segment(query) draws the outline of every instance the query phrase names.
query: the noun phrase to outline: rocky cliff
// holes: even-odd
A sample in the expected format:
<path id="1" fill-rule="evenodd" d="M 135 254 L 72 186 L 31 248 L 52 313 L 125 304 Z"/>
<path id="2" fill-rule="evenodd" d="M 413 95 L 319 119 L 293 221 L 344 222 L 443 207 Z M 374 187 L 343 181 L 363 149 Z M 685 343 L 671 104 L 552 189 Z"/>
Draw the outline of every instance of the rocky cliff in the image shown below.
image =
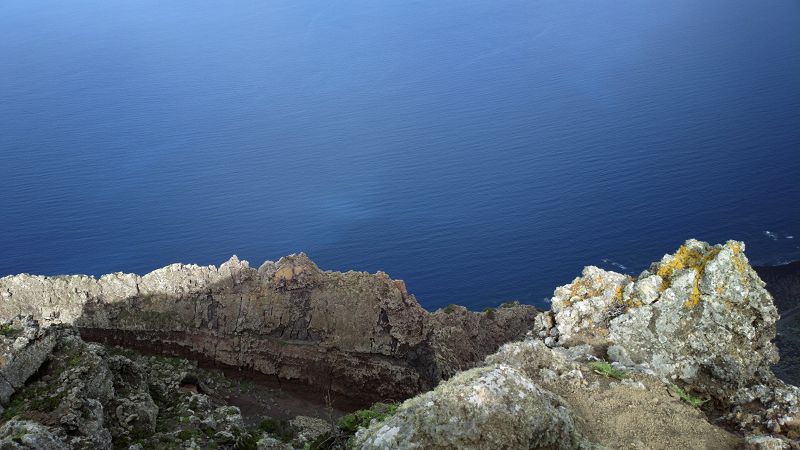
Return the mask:
<path id="1" fill-rule="evenodd" d="M 0 401 L 6 408 L 0 421 L 0 448 L 143 448 L 316 449 L 589 448 L 650 449 L 783 449 L 800 448 L 800 389 L 777 378 L 771 370 L 779 358 L 774 341 L 779 317 L 771 295 L 745 256 L 743 243 L 732 241 L 717 246 L 691 240 L 635 277 L 588 267 L 571 283 L 554 290 L 551 310 L 536 314 L 532 308 L 513 304 L 478 314 L 453 306 L 430 314 L 419 306 L 401 283 L 381 274 L 321 272 L 305 255 L 293 255 L 255 270 L 235 258 L 218 268 L 174 265 L 141 277 L 117 274 L 100 278 L 15 276 L 0 279 L 0 317 L 9 318 L 0 330 Z M 184 359 L 169 363 L 82 341 L 86 338 L 201 358 L 330 389 L 375 397 L 411 398 L 394 405 L 380 404 L 335 422 L 299 417 L 288 427 L 248 427 L 224 395 L 216 397 Z"/>
<path id="2" fill-rule="evenodd" d="M 420 306 L 401 281 L 391 279 L 383 273 L 321 271 L 308 257 L 299 253 L 253 268 L 235 257 L 218 267 L 174 264 L 143 276 L 117 273 L 97 278 L 82 275 L 52 277 L 21 275 L 0 278 L 0 318 L 30 316 L 42 325 L 65 324 L 77 326 L 83 338 L 189 357 L 307 383 L 319 389 L 348 394 L 355 392 L 364 400 L 402 399 L 431 388 L 444 376 L 469 367 L 508 340 L 522 336 L 532 324 L 536 309 L 519 304 L 496 314 L 469 312 L 463 309 L 429 313 Z"/>
<path id="3" fill-rule="evenodd" d="M 778 314 L 770 295 L 744 255 L 744 243 L 733 241 L 714 246 L 690 239 L 673 254 L 666 255 L 636 278 L 588 266 L 572 283 L 555 289 L 551 310 L 537 316 L 536 325 L 527 340 L 507 344 L 485 360 L 484 365 L 445 381 L 434 390 L 403 403 L 391 417 L 360 431 L 354 440 L 360 448 L 720 448 L 744 448 L 777 449 L 800 448 L 800 389 L 776 378 L 770 368 L 779 358 L 774 342 Z"/>

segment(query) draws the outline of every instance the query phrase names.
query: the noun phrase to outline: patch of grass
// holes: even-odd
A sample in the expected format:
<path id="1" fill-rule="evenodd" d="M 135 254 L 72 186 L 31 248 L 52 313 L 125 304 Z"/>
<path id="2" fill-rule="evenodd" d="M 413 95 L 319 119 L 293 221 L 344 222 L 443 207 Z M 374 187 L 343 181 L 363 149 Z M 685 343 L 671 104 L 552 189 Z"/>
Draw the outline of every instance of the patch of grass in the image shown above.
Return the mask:
<path id="1" fill-rule="evenodd" d="M 195 433 L 191 430 L 187 429 L 182 429 L 184 430 L 179 431 L 176 436 L 180 441 L 188 441 L 194 437 Z"/>
<path id="2" fill-rule="evenodd" d="M 14 417 L 18 417 L 26 419 L 30 418 L 32 412 L 49 413 L 55 410 L 60 404 L 66 393 L 62 391 L 58 393 L 54 392 L 55 387 L 49 386 L 41 382 L 34 385 L 27 386 L 21 391 L 13 395 L 9 404 L 0 416 L 3 421 L 7 421 Z"/>
<path id="3" fill-rule="evenodd" d="M 18 330 L 15 328 L 10 324 L 4 324 L 0 325 L 0 335 L 8 337 L 15 333 Z"/>
<path id="4" fill-rule="evenodd" d="M 627 375 L 625 371 L 615 368 L 609 363 L 605 361 L 593 361 L 588 364 L 594 371 L 596 373 L 607 377 L 616 379 L 621 380 L 627 377 Z"/>
<path id="5" fill-rule="evenodd" d="M 381 422 L 395 413 L 399 405 L 395 403 L 388 404 L 379 402 L 368 409 L 356 411 L 355 413 L 346 415 L 339 420 L 338 427 L 348 433 L 354 433 L 360 428 L 369 426 L 373 419 L 379 422 Z"/>
<path id="6" fill-rule="evenodd" d="M 459 310 L 459 306 L 454 304 L 449 304 L 444 308 L 444 312 L 450 314 L 450 313 L 454 313 Z"/>
<path id="7" fill-rule="evenodd" d="M 519 301 L 513 300 L 515 301 L 510 301 L 502 303 L 500 306 L 500 308 L 510 308 L 518 306 L 522 305 L 521 304 Z"/>
<path id="8" fill-rule="evenodd" d="M 680 399 L 693 406 L 698 408 L 710 400 L 711 399 L 704 399 L 700 397 L 693 396 L 677 385 L 672 385 L 674 392 L 678 395 Z"/>
<path id="9" fill-rule="evenodd" d="M 24 431 L 20 431 L 12 436 L 11 439 L 13 441 L 18 443 L 22 443 L 22 439 L 28 434 Z"/>
<path id="10" fill-rule="evenodd" d="M 290 442 L 294 437 L 296 430 L 285 420 L 280 420 L 268 418 L 262 420 L 258 426 L 258 430 L 266 433 L 284 442 Z"/>
<path id="11" fill-rule="evenodd" d="M 244 433 L 236 437 L 235 443 L 233 445 L 233 450 L 258 450 L 258 444 L 259 436 L 255 434 L 251 433 Z"/>

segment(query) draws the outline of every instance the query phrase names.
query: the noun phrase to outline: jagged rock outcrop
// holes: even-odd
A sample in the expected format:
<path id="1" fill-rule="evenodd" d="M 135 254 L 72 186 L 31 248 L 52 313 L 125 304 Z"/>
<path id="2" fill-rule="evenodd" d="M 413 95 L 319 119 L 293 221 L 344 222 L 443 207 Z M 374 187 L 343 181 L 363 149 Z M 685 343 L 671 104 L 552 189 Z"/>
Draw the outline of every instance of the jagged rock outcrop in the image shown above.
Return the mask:
<path id="1" fill-rule="evenodd" d="M 14 318 L 0 323 L 0 405 L 6 405 L 10 398 L 18 389 L 24 385 L 28 378 L 36 372 L 51 353 L 56 343 L 56 332 L 51 329 L 41 329 L 36 321 L 27 319 Z"/>
<path id="2" fill-rule="evenodd" d="M 420 306 L 401 281 L 392 280 L 382 272 L 373 275 L 361 272 L 324 272 L 302 253 L 264 264 L 257 270 L 235 257 L 218 267 L 174 264 L 142 276 L 116 273 L 97 278 L 81 275 L 52 277 L 21 275 L 0 278 L 0 319 L 28 314 L 46 325 L 52 323 L 75 324 L 86 339 L 147 348 L 249 369 L 281 378 L 304 381 L 320 388 L 347 394 L 357 392 L 365 399 L 401 399 L 432 387 L 444 376 L 469 367 L 508 339 L 522 336 L 532 324 L 535 308 L 515 305 L 513 314 L 461 313 L 458 319 L 431 315 Z M 456 328 L 478 324 L 487 330 L 504 330 L 498 334 Z M 458 336 L 458 340 L 444 340 L 443 335 Z"/>
<path id="3" fill-rule="evenodd" d="M 551 346 L 571 346 L 584 343 L 593 345 L 599 353 L 622 366 L 639 368 L 699 394 L 711 396 L 722 417 L 736 425 L 755 433 L 765 432 L 780 433 L 793 439 L 800 438 L 800 425 L 797 421 L 799 389 L 778 380 L 769 368 L 778 361 L 777 349 L 773 343 L 778 315 L 770 295 L 744 255 L 744 243 L 733 241 L 714 246 L 690 239 L 674 254 L 665 256 L 636 278 L 589 267 L 573 283 L 556 289 L 552 302 L 552 311 L 537 318 L 538 334 Z"/>

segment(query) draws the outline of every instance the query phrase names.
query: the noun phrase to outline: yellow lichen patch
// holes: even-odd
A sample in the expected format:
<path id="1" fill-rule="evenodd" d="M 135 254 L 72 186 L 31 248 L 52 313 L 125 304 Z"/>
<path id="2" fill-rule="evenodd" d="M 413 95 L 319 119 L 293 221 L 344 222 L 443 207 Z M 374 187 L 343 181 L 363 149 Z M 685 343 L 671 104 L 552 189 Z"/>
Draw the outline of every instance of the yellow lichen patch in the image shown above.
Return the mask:
<path id="1" fill-rule="evenodd" d="M 701 293 L 699 287 L 700 272 L 698 269 L 692 288 L 689 298 L 685 304 L 686 307 L 691 309 L 698 305 L 700 302 L 701 297 Z"/>
<path id="2" fill-rule="evenodd" d="M 699 287 L 700 282 L 705 270 L 707 264 L 720 253 L 720 249 L 715 248 L 710 251 L 703 257 L 699 266 L 694 268 L 696 273 L 689 300 L 684 304 L 688 308 L 693 308 L 699 304 L 701 299 L 701 293 Z"/>
<path id="3" fill-rule="evenodd" d="M 662 287 L 665 288 L 669 286 L 669 280 L 676 271 L 682 270 L 688 268 L 695 268 L 703 264 L 704 255 L 701 251 L 694 249 L 689 249 L 686 245 L 682 245 L 677 251 L 673 257 L 669 262 L 663 263 L 658 268 L 657 273 L 662 279 Z"/>
<path id="4" fill-rule="evenodd" d="M 691 269 L 695 269 L 695 277 L 689 298 L 684 305 L 688 308 L 692 308 L 698 305 L 701 299 L 701 294 L 699 286 L 707 264 L 718 255 L 721 249 L 717 248 L 713 248 L 705 253 L 699 249 L 690 249 L 686 245 L 682 245 L 675 254 L 672 259 L 660 265 L 656 273 L 662 277 L 662 289 L 666 289 L 670 284 L 670 280 L 674 273 L 680 270 Z"/>
<path id="5" fill-rule="evenodd" d="M 624 286 L 620 285 L 616 288 L 614 295 L 613 296 L 613 302 L 618 303 L 622 303 L 623 301 L 623 287 Z"/>
<path id="6" fill-rule="evenodd" d="M 742 274 L 747 270 L 748 264 L 744 256 L 742 247 L 740 242 L 733 241 L 728 243 L 728 247 L 732 250 L 733 258 L 732 256 L 732 261 L 736 270 Z"/>
<path id="7" fill-rule="evenodd" d="M 634 297 L 633 296 L 625 302 L 625 305 L 629 308 L 633 308 L 640 307 L 644 304 L 643 303 L 640 298 Z"/>
<path id="8" fill-rule="evenodd" d="M 602 290 L 595 288 L 592 283 L 591 279 L 586 277 L 582 278 L 579 277 L 574 280 L 570 287 L 570 303 L 598 296 L 602 294 Z"/>
<path id="9" fill-rule="evenodd" d="M 672 259 L 667 262 L 661 264 L 657 270 L 656 274 L 662 278 L 662 291 L 670 286 L 671 278 L 675 272 L 686 269 L 694 269 L 696 273 L 690 295 L 685 304 L 686 308 L 692 308 L 696 306 L 700 303 L 701 295 L 699 284 L 704 273 L 706 264 L 716 256 L 720 252 L 720 248 L 714 248 L 705 253 L 700 249 L 695 249 L 682 245 L 676 252 Z"/>

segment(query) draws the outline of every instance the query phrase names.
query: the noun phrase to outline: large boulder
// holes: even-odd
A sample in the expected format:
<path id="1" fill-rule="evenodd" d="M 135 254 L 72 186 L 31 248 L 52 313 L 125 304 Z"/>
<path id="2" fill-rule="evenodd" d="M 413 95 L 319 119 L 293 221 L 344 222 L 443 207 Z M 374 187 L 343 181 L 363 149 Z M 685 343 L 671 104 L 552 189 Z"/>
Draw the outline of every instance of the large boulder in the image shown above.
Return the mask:
<path id="1" fill-rule="evenodd" d="M 447 449 L 458 448 L 481 449 L 575 448 L 581 445 L 582 439 L 576 430 L 569 408 L 562 399 L 534 384 L 523 372 L 506 365 L 490 365 L 460 373 L 430 392 L 418 396 L 403 403 L 392 417 L 359 432 L 354 439 L 354 447 L 364 449 Z"/>
<path id="2" fill-rule="evenodd" d="M 754 432 L 780 432 L 788 436 L 800 437 L 800 425 L 798 421 L 800 390 L 775 378 L 770 367 L 779 360 L 774 342 L 778 314 L 771 296 L 745 256 L 743 243 L 735 241 L 713 246 L 696 240 L 688 240 L 673 254 L 666 255 L 635 278 L 590 267 L 572 283 L 556 289 L 551 312 L 539 316 L 536 321 L 538 334 L 551 346 L 592 345 L 598 354 L 620 365 L 646 371 L 697 394 L 712 398 L 726 420 Z"/>
<path id="3" fill-rule="evenodd" d="M 689 239 L 675 254 L 665 256 L 636 278 L 592 267 L 584 269 L 583 275 L 568 285 L 557 288 L 553 297 L 552 322 L 549 329 L 540 318 L 540 333 L 557 337 L 556 344 L 568 346 L 579 343 L 601 344 L 608 347 L 608 355 L 613 360 L 629 366 L 640 365 L 650 369 L 660 376 L 690 384 L 695 388 L 719 398 L 729 398 L 739 389 L 752 383 L 779 359 L 773 342 L 778 314 L 770 295 L 744 255 L 744 243 L 734 241 L 715 246 Z"/>
<path id="4" fill-rule="evenodd" d="M 608 351 L 611 357 L 626 364 L 643 364 L 653 369 L 658 375 L 678 379 L 718 398 L 728 398 L 739 389 L 750 384 L 779 359 L 773 342 L 778 314 L 770 295 L 744 255 L 744 243 L 730 241 L 723 245 L 712 246 L 690 239 L 673 255 L 667 255 L 636 280 L 628 291 L 636 293 L 639 285 L 661 283 L 658 297 L 650 303 L 629 309 L 627 313 L 612 320 L 609 329 L 612 346 Z"/>

